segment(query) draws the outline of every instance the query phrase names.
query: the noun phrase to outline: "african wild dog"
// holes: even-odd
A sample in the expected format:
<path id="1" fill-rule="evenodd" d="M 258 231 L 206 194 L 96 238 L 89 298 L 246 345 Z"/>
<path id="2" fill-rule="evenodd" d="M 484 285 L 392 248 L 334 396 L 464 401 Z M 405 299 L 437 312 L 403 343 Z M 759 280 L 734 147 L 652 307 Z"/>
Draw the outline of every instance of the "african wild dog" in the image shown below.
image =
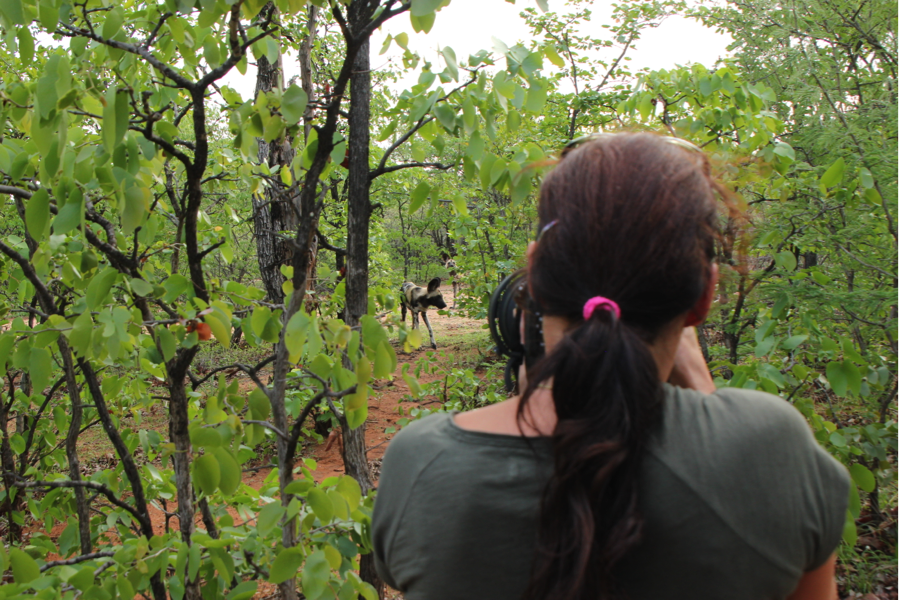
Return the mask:
<path id="1" fill-rule="evenodd" d="M 411 312 L 413 329 L 419 328 L 418 315 L 420 314 L 429 331 L 431 347 L 436 350 L 436 344 L 433 332 L 427 316 L 427 311 L 430 306 L 441 310 L 447 307 L 439 288 L 441 282 L 440 278 L 434 278 L 428 284 L 427 288 L 420 287 L 411 282 L 405 282 L 401 287 L 401 312 L 404 323 L 407 309 Z"/>
<path id="2" fill-rule="evenodd" d="M 451 279 L 453 292 L 453 304 L 452 308 L 455 309 L 460 283 L 458 277 L 456 261 L 448 255 L 444 253 L 443 257 L 444 259 L 444 265 Z"/>

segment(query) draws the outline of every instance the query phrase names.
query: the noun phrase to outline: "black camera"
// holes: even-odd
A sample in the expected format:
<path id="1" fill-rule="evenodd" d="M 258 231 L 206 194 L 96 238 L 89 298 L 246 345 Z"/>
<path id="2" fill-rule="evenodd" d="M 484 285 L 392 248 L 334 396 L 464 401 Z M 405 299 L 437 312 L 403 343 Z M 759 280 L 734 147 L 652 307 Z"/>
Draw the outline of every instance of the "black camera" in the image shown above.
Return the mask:
<path id="1" fill-rule="evenodd" d="M 493 292 L 488 308 L 488 323 L 497 353 L 508 358 L 504 376 L 506 391 L 511 392 L 516 389 L 519 369 L 523 362 L 527 368 L 543 354 L 543 342 L 539 316 L 533 302 L 528 296 L 526 273 L 523 269 L 506 276 Z M 521 340 L 521 325 L 522 313 L 524 318 L 524 327 L 525 339 Z"/>

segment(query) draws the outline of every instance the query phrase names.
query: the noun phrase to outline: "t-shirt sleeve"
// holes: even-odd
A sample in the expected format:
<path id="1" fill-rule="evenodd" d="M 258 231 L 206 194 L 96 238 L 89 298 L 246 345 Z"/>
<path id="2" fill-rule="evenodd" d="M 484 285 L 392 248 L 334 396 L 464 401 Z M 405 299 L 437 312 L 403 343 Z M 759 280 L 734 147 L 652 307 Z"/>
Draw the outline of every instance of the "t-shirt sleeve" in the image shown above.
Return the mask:
<path id="1" fill-rule="evenodd" d="M 403 541 L 409 501 L 416 483 L 427 466 L 440 452 L 438 445 L 428 441 L 434 436 L 429 436 L 438 419 L 446 415 L 436 415 L 412 424 L 395 436 L 384 455 L 372 519 L 372 537 L 375 567 L 380 577 L 393 588 L 404 592 L 407 583 L 417 577 L 421 569 L 422 557 L 414 552 L 411 545 Z"/>
<path id="2" fill-rule="evenodd" d="M 808 560 L 805 568 L 806 572 L 815 570 L 826 562 L 836 549 L 842 537 L 849 500 L 849 488 L 852 484 L 847 470 L 818 444 L 806 426 L 808 444 L 812 446 L 809 459 L 809 475 L 806 480 L 811 492 L 809 496 L 809 512 L 819 524 L 819 535 L 810 536 L 808 547 Z"/>
<path id="3" fill-rule="evenodd" d="M 393 589 L 400 589 L 391 566 L 395 559 L 393 555 L 394 541 L 402 524 L 405 501 L 411 486 L 408 475 L 411 465 L 408 464 L 409 454 L 399 434 L 390 444 L 384 456 L 372 518 L 372 537 L 375 568 L 381 578 Z"/>
<path id="4" fill-rule="evenodd" d="M 850 479 L 847 469 L 818 444 L 806 419 L 796 408 L 777 396 L 748 390 L 719 390 L 718 395 L 729 396 L 751 411 L 742 412 L 743 423 L 756 433 L 743 438 L 742 451 L 745 455 L 754 457 L 767 467 L 760 472 L 766 478 L 758 484 L 773 491 L 767 498 L 776 514 L 791 515 L 790 522 L 757 524 L 758 529 L 772 528 L 780 531 L 780 551 L 792 546 L 793 565 L 805 572 L 811 571 L 822 565 L 836 549 L 842 536 L 848 503 Z M 776 532 L 768 540 L 779 539 Z M 798 536 L 789 540 L 783 536 Z"/>

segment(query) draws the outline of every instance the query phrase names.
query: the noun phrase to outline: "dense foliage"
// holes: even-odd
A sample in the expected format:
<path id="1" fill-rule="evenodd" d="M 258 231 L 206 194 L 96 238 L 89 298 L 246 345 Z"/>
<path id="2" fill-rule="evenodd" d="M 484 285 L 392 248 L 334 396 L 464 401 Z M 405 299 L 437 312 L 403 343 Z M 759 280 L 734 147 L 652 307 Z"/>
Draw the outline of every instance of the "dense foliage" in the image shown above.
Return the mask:
<path id="1" fill-rule="evenodd" d="M 463 288 L 459 303 L 471 318 L 483 318 L 489 294 L 502 277 L 519 266 L 535 220 L 534 189 L 554 150 L 579 135 L 601 130 L 648 129 L 687 139 L 707 151 L 731 196 L 722 216 L 722 291 L 700 338 L 719 385 L 766 389 L 793 403 L 806 415 L 819 441 L 848 466 L 855 482 L 841 555 L 846 565 L 868 559 L 855 554 L 856 528 L 890 527 L 895 555 L 897 346 L 896 3 L 755 0 L 692 8 L 678 2 L 629 2 L 615 5 L 611 22 L 600 28 L 585 1 L 524 12 L 534 41 L 461 57 L 445 46 L 436 65 L 408 50 L 408 34 L 388 35 L 380 51 L 401 48 L 403 69 L 417 73 L 417 84 L 401 92 L 388 83 L 396 73 L 369 74 L 369 37 L 388 18 L 407 18 L 412 30 L 428 32 L 447 0 L 307 0 L 129 1 L 8 0 L 1 4 L 0 191 L 7 200 L 0 215 L 0 309 L 5 317 L 0 340 L 0 460 L 6 544 L 0 552 L 4 596 L 252 598 L 261 579 L 278 585 L 284 598 L 378 597 L 380 584 L 371 571 L 368 523 L 373 502 L 363 435 L 373 381 L 397 374 L 396 337 L 406 351 L 422 343 L 420 334 L 397 323 L 394 295 L 398 282 L 450 275 L 444 259 L 453 257 Z M 642 34 L 669 14 L 688 13 L 734 37 L 733 56 L 719 64 L 633 73 L 625 61 Z M 501 399 L 492 367 L 482 387 L 474 370 L 426 355 L 415 369 L 400 372 L 415 397 L 436 397 L 439 409 L 465 409 Z M 316 436 L 310 415 L 324 416 L 344 432 L 347 475 L 317 482 L 298 449 L 304 436 Z M 270 67 L 252 99 L 221 83 L 227 73 L 254 65 Z M 269 453 L 276 464 L 259 488 L 243 483 L 243 471 Z M 84 467 L 82 457 L 86 439 L 100 439 L 116 460 Z M 296 53 L 304 64 L 301 82 L 284 82 L 278 66 Z M 416 376 L 443 371 L 435 383 L 419 386 Z M 851 585 L 868 591 L 863 565 Z"/>

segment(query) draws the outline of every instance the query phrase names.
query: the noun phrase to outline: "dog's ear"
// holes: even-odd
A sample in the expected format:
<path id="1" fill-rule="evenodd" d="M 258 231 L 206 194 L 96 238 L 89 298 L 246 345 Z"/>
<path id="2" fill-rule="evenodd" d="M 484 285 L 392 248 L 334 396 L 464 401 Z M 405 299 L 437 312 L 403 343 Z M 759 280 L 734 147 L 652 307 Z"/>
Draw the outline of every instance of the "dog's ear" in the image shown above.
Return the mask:
<path id="1" fill-rule="evenodd" d="M 428 284 L 427 289 L 428 293 L 431 293 L 439 289 L 441 281 L 440 277 L 434 277 Z"/>

